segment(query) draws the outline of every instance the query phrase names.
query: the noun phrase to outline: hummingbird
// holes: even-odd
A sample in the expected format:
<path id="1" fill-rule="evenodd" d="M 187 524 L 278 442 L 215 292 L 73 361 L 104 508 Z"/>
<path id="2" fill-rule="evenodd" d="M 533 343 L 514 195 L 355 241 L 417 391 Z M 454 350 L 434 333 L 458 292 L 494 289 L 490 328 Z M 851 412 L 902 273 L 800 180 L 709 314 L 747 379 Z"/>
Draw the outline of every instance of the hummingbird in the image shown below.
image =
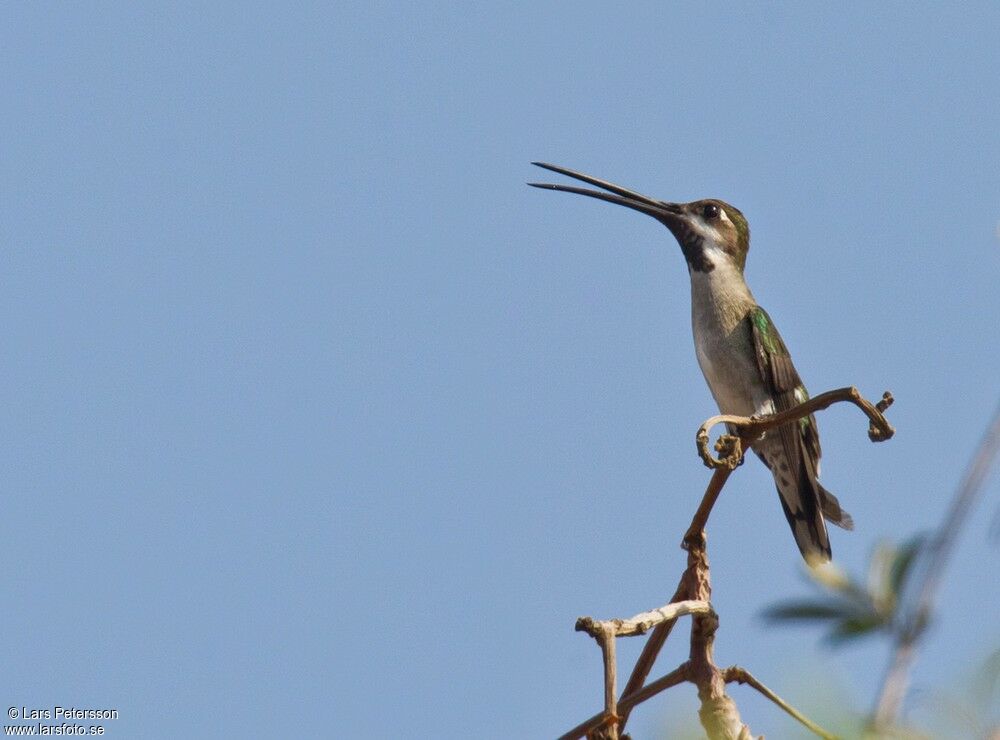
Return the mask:
<path id="1" fill-rule="evenodd" d="M 721 413 L 744 416 L 764 416 L 784 411 L 809 399 L 786 345 L 766 311 L 757 303 L 746 282 L 744 272 L 750 240 L 748 221 L 736 207 L 715 198 L 683 203 L 663 202 L 589 175 L 542 162 L 532 162 L 537 166 L 597 187 L 606 192 L 562 184 L 529 183 L 532 187 L 578 194 L 617 204 L 652 216 L 674 235 L 687 263 L 690 280 L 693 336 L 698 363 Z M 850 531 L 854 523 L 835 496 L 819 483 L 821 449 L 816 419 L 811 415 L 768 431 L 750 446 L 773 475 L 781 505 L 801 555 L 812 566 L 831 560 L 831 549 L 825 521 Z"/>

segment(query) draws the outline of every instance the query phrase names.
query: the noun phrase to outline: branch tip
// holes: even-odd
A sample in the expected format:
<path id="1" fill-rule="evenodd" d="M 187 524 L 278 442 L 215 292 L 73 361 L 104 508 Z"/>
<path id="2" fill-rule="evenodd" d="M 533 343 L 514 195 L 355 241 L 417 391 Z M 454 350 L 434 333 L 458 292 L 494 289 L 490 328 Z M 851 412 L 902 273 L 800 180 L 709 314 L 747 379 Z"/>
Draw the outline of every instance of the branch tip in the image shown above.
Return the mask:
<path id="1" fill-rule="evenodd" d="M 837 740 L 837 736 L 824 729 L 790 705 L 766 686 L 759 681 L 747 670 L 738 666 L 732 666 L 723 670 L 722 673 L 726 683 L 736 683 L 749 685 L 771 701 L 818 736 L 827 740 Z"/>
<path id="2" fill-rule="evenodd" d="M 869 438 L 874 442 L 886 441 L 896 432 L 883 414 L 895 400 L 889 391 L 884 392 L 881 400 L 874 404 L 865 399 L 855 387 L 850 386 L 826 392 L 782 412 L 760 417 L 753 416 L 749 417 L 725 414 L 713 416 L 703 423 L 696 434 L 696 441 L 699 455 L 707 466 L 714 469 L 725 468 L 734 469 L 742 460 L 742 450 L 764 434 L 768 430 L 805 417 L 839 402 L 850 402 L 859 408 L 869 419 Z M 720 423 L 726 424 L 730 430 L 737 429 L 739 435 L 725 434 L 720 437 L 715 446 L 721 457 L 716 458 L 708 451 L 709 429 Z"/>

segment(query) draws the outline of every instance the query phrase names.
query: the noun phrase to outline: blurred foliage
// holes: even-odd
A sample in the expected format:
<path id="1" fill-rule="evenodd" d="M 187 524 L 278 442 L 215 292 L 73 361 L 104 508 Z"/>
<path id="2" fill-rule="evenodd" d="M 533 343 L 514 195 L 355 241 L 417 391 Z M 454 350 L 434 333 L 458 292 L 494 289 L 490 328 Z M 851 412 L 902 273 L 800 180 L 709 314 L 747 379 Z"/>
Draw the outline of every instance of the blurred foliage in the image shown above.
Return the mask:
<path id="1" fill-rule="evenodd" d="M 879 544 L 873 552 L 864 580 L 854 578 L 832 562 L 807 571 L 811 581 L 820 593 L 817 597 L 779 602 L 764 610 L 763 616 L 773 622 L 801 622 L 822 625 L 826 630 L 824 638 L 829 644 L 836 645 L 867 636 L 878 635 L 895 638 L 907 631 L 917 633 L 925 627 L 924 616 L 914 609 L 913 598 L 907 599 L 908 587 L 920 562 L 932 550 L 932 541 L 925 535 L 918 535 L 899 545 L 887 541 Z M 877 738 L 975 738 L 983 740 L 1000 740 L 1000 649 L 996 649 L 962 684 L 949 692 L 923 690 L 917 693 L 914 703 L 919 713 L 925 715 L 921 724 L 931 727 L 934 734 L 928 735 L 911 727 L 897 726 L 879 735 L 866 725 L 865 717 L 844 711 L 840 722 L 827 721 L 844 738 Z"/>
<path id="2" fill-rule="evenodd" d="M 817 598 L 790 600 L 777 603 L 764 611 L 762 616 L 773 622 L 810 622 L 826 624 L 828 630 L 824 638 L 832 645 L 879 633 L 893 634 L 905 627 L 906 610 L 901 608 L 906 585 L 921 552 L 926 550 L 927 537 L 919 534 L 901 545 L 885 542 L 879 544 L 872 555 L 865 583 L 854 579 L 832 562 L 808 570 L 811 580 L 823 593 Z"/>

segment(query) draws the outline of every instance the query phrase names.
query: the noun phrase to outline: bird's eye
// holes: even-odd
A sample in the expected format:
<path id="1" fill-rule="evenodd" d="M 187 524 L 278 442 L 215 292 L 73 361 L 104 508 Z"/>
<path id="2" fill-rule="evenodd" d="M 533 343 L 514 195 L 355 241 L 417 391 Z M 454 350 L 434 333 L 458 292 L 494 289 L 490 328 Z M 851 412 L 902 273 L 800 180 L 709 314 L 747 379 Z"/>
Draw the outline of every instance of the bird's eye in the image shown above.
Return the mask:
<path id="1" fill-rule="evenodd" d="M 707 220 L 713 220 L 719 217 L 720 209 L 716 204 L 710 203 L 704 206 L 702 212 L 703 217 Z"/>

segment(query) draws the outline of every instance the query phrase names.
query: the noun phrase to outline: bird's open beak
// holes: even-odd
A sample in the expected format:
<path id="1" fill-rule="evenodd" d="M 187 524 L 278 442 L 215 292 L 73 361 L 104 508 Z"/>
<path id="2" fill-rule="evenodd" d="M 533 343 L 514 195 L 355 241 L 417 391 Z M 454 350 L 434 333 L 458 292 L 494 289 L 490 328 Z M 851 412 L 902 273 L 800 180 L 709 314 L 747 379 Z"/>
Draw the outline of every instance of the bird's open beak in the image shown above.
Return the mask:
<path id="1" fill-rule="evenodd" d="M 531 187 L 579 194 L 617 204 L 642 212 L 655 218 L 676 234 L 678 227 L 682 226 L 686 220 L 683 210 L 679 204 L 656 200 L 606 181 L 565 168 L 541 162 L 532 162 L 536 166 L 591 184 L 609 192 L 602 192 L 573 186 L 542 183 L 528 183 Z"/>

